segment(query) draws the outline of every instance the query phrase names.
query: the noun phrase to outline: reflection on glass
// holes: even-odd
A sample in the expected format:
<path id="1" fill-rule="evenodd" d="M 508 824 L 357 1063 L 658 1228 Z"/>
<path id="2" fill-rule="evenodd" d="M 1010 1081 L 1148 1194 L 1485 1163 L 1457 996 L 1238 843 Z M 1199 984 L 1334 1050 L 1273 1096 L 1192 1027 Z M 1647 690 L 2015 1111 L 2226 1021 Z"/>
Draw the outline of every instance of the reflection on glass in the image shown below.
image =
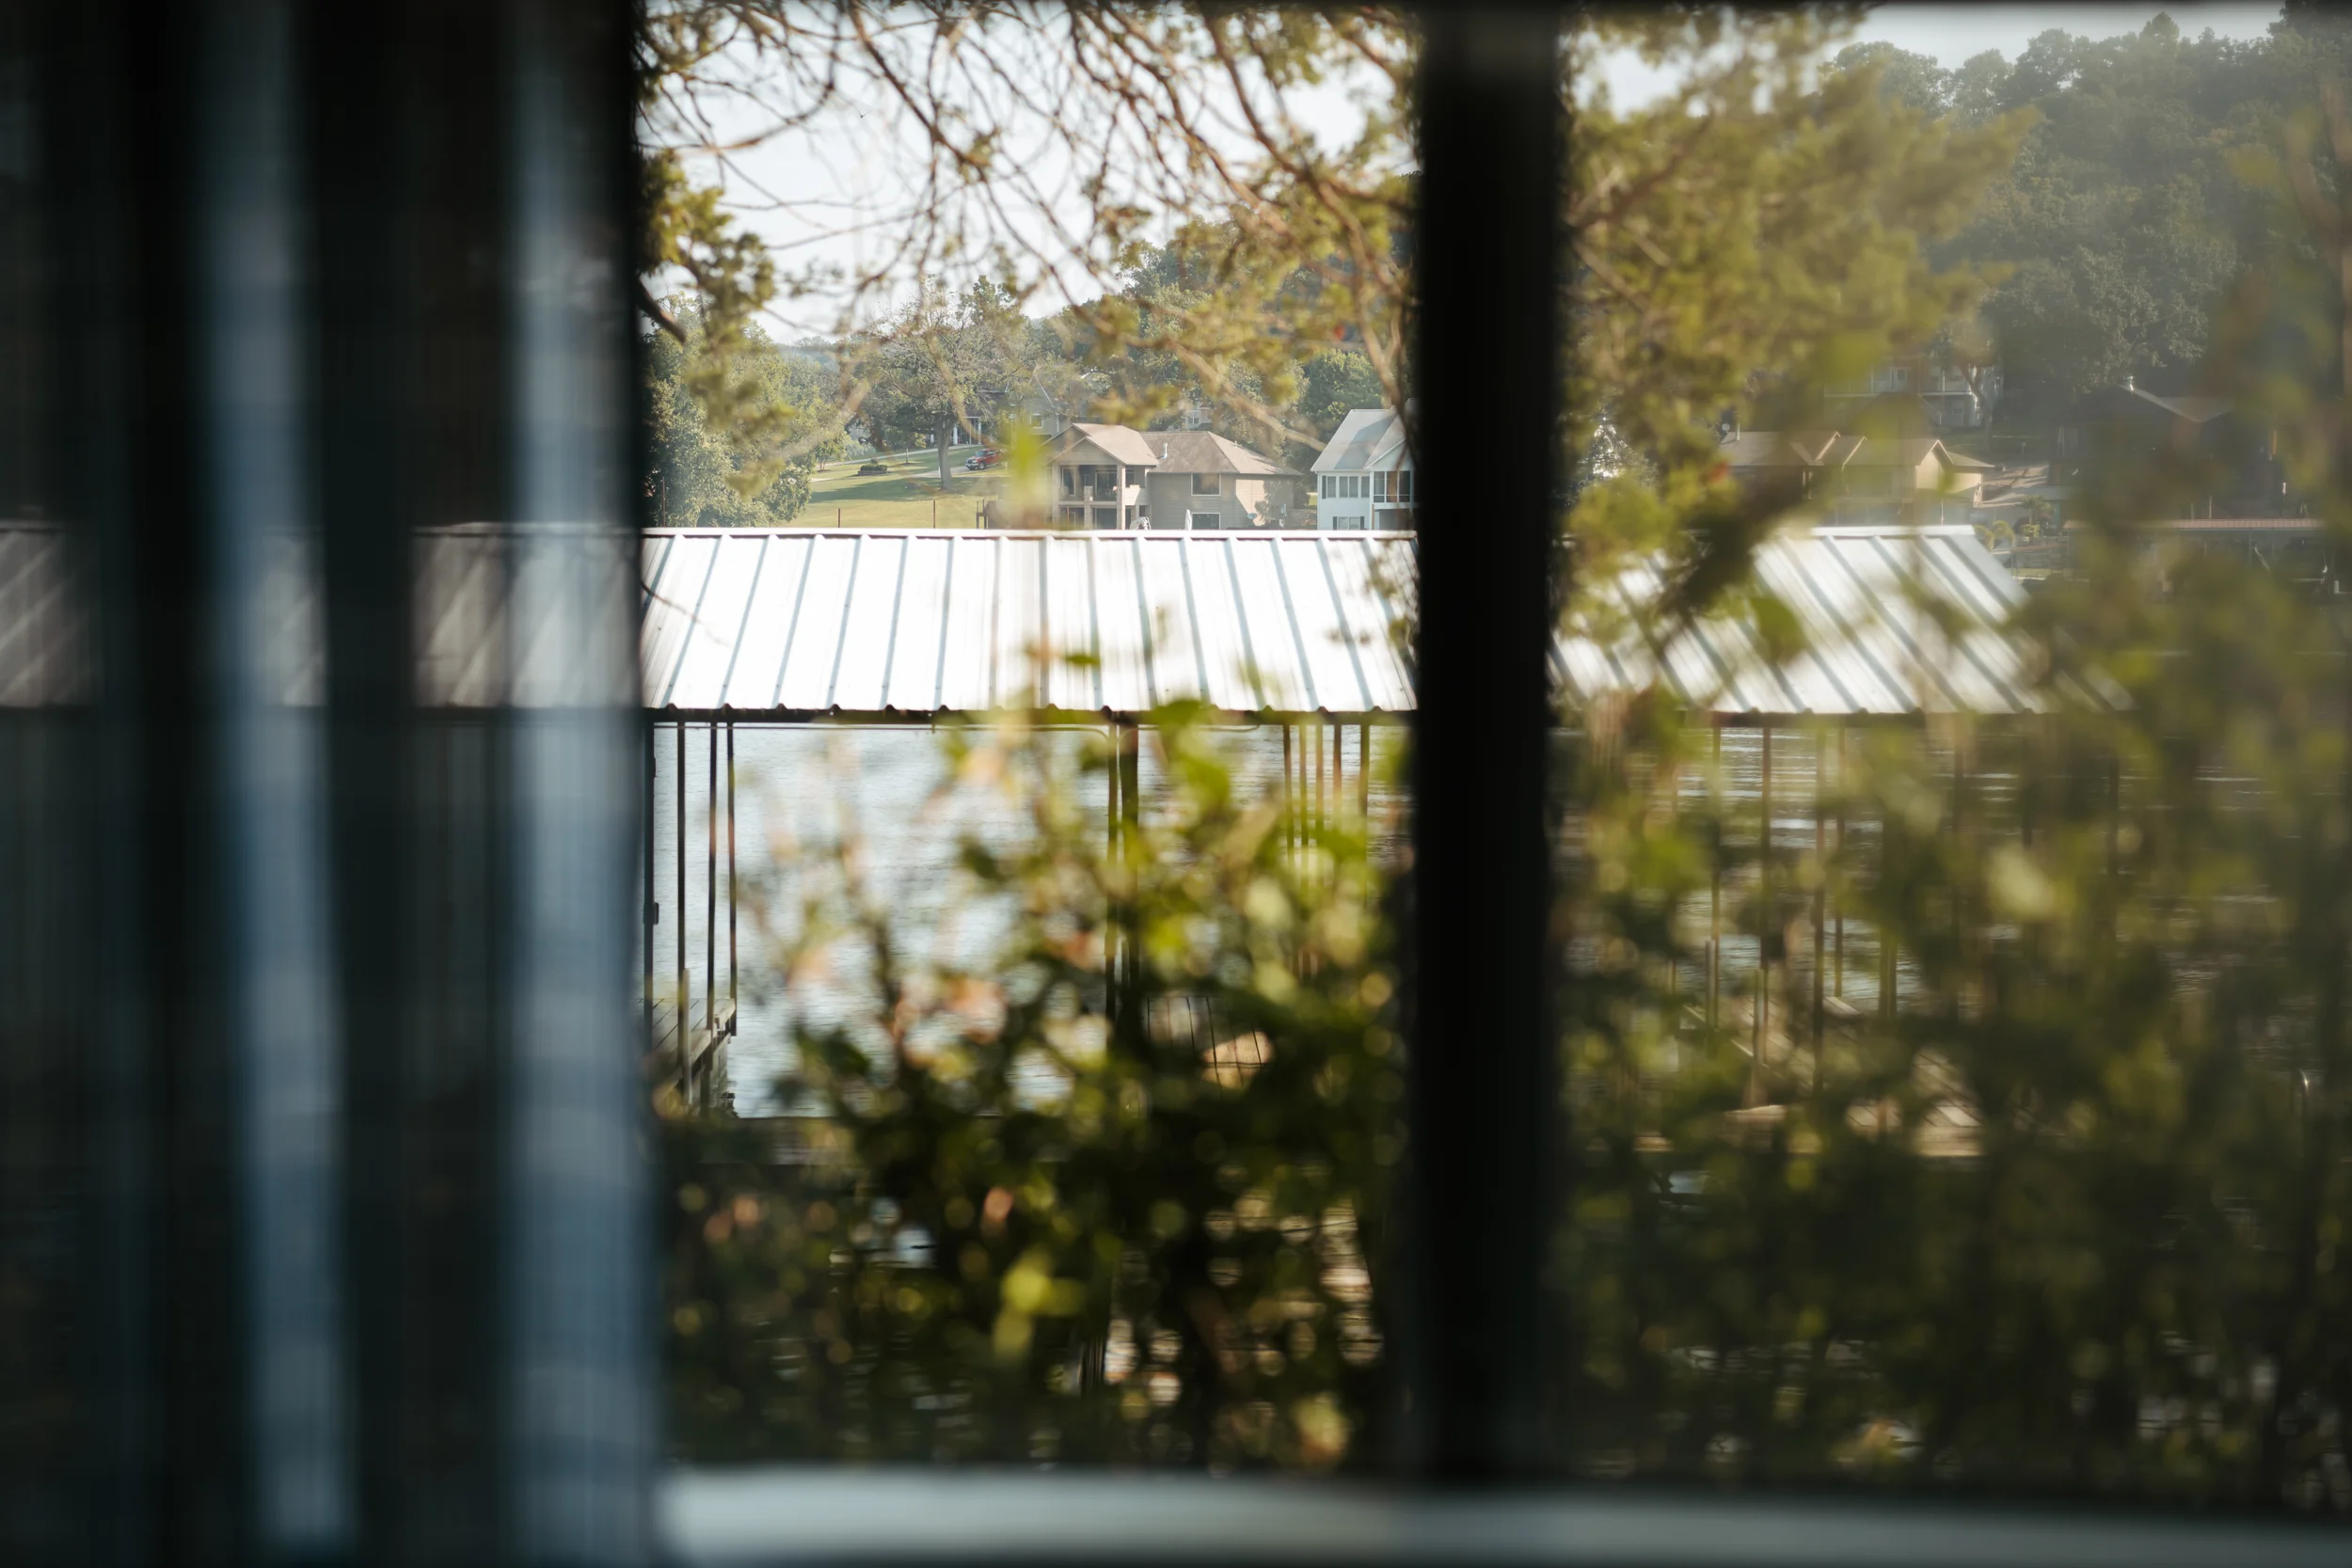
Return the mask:
<path id="1" fill-rule="evenodd" d="M 2257 40 L 2189 40 L 2164 19 L 2101 43 L 2045 33 L 2014 59 L 1937 60 L 1874 42 L 1836 54 L 1816 80 L 1776 77 L 1770 48 L 1812 22 L 1756 18 L 1692 71 L 1689 100 L 1593 107 L 1577 121 L 1577 451 L 1558 763 L 1566 1184 L 1552 1261 L 1565 1363 L 1554 1403 L 1562 1461 L 1577 1476 L 1949 1487 L 2352 1510 L 2341 1237 L 2346 1223 L 2346 708 L 2336 536 L 2343 513 L 2340 255 L 2341 36 L 2291 19 Z M 2125 169 L 2133 182 L 2211 180 L 2165 217 L 2118 211 L 2057 241 L 2057 209 Z M 1809 216 L 1781 230 L 1764 201 L 1727 220 L 1713 182 L 1738 173 L 1756 196 L 1847 137 L 1871 154 L 1806 178 Z M 1722 358 L 1650 351 L 1661 293 L 1680 290 L 1692 344 L 1737 345 Z M 2118 277 L 2173 313 L 2167 330 L 2088 304 L 2092 276 Z M 1674 240 L 1700 234 L 1768 264 L 1735 285 Z M 2198 126 L 2193 148 L 2097 138 L 2151 114 Z M 1749 165 L 1728 125 L 1796 164 Z M 1955 263 L 1998 261 L 2008 276 L 1969 280 Z"/>

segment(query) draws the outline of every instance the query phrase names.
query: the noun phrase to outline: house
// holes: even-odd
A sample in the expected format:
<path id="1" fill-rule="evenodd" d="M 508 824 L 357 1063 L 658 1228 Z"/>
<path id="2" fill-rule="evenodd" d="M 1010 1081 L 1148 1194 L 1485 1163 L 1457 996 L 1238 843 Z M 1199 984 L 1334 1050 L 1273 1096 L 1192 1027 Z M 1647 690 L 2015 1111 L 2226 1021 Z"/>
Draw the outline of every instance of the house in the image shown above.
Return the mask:
<path id="1" fill-rule="evenodd" d="M 1146 476 L 1159 464 L 1156 452 L 1140 433 L 1123 425 L 1072 422 L 1055 439 L 1052 446 L 1052 496 L 1056 520 L 1063 526 L 1110 530 L 1142 527 Z"/>
<path id="2" fill-rule="evenodd" d="M 1793 499 L 1811 501 L 1836 522 L 1966 522 L 1992 465 L 1952 451 L 1932 436 L 1867 436 L 1831 431 L 1742 432 L 1723 440 L 1720 456 L 1735 481 L 1751 487 L 1778 489 Z"/>
<path id="3" fill-rule="evenodd" d="M 1240 529 L 1282 526 L 1297 505 L 1299 475 L 1238 443 L 1206 430 L 1137 431 L 1123 425 L 1073 423 L 1055 440 L 1051 458 L 1055 518 L 1061 526 L 1098 529 Z"/>
<path id="4" fill-rule="evenodd" d="M 2004 384 L 2001 369 L 1994 364 L 1963 365 L 1939 353 L 1918 352 L 1881 362 L 1860 378 L 1828 387 L 1822 394 L 1829 419 L 1848 427 L 1861 422 L 1852 416 L 1859 406 L 1891 397 L 1916 399 L 1930 425 L 1936 430 L 1978 429 L 1987 423 L 2000 401 Z"/>
<path id="5" fill-rule="evenodd" d="M 2162 395 L 2139 388 L 2128 377 L 2121 385 L 2095 390 L 2074 404 L 2058 421 L 2054 445 L 2053 480 L 2088 492 L 2131 484 L 2161 455 L 2187 459 L 2203 485 L 2180 502 L 2185 515 L 2210 516 L 2268 516 L 2293 515 L 2301 505 L 2288 491 L 2275 430 L 2238 412 L 2228 400 L 2209 397 Z"/>
<path id="6" fill-rule="evenodd" d="M 1311 467 L 1317 481 L 1316 526 L 1320 529 L 1412 529 L 1414 525 L 1414 467 L 1403 420 L 1389 409 L 1353 409 L 1347 414 Z"/>
<path id="7" fill-rule="evenodd" d="M 1222 529 L 1283 526 L 1300 503 L 1300 476 L 1257 452 L 1204 429 L 1150 432 L 1145 438 L 1158 449 L 1160 460 L 1148 483 L 1150 526 L 1156 528 Z"/>

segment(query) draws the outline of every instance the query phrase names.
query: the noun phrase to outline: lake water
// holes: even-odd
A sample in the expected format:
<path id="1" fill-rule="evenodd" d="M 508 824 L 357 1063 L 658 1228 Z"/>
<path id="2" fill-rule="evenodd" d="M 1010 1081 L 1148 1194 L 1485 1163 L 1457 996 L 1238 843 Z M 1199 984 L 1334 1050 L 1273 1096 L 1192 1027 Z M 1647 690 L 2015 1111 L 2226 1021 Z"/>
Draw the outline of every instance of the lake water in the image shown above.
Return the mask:
<path id="1" fill-rule="evenodd" d="M 794 1024 L 822 1025 L 860 1014 L 862 1001 L 843 985 L 817 982 L 786 987 L 781 958 L 800 932 L 796 910 L 834 858 L 828 846 L 854 840 L 870 895 L 890 915 L 891 931 L 902 953 L 927 955 L 945 942 L 967 961 L 984 957 L 998 933 L 985 914 L 950 898 L 957 845 L 966 833 L 1010 846 L 1025 829 L 1019 810 L 1000 795 L 968 787 L 941 792 L 949 772 L 943 736 L 923 727 L 739 726 L 735 730 L 739 1026 L 728 1061 L 739 1115 L 776 1114 L 773 1081 L 791 1065 Z M 692 725 L 687 733 L 685 928 L 697 1017 L 705 984 L 711 732 Z M 664 987 L 677 965 L 675 735 L 664 725 L 656 739 L 656 985 Z M 1272 794 L 1281 784 L 1283 744 L 1279 728 L 1262 726 L 1218 732 L 1242 789 Z M 1375 824 L 1401 824 L 1400 801 L 1387 782 L 1401 732 L 1375 727 L 1371 811 Z M 727 871 L 723 809 L 725 735 L 722 730 L 717 958 L 720 994 L 727 989 Z M 1147 729 L 1138 762 L 1144 810 L 1149 813 L 1167 800 L 1155 747 Z M 1344 733 L 1345 790 L 1351 802 L 1356 794 L 1361 732 L 1351 726 Z M 1106 824 L 1107 794 L 1098 772 L 1082 801 L 1095 822 Z M 1089 736 L 1075 730 L 1050 733 L 1046 743 L 1076 752 Z M 1317 732 L 1327 755 L 1332 729 Z"/>
<path id="2" fill-rule="evenodd" d="M 950 897 L 956 847 L 966 832 L 1010 846 L 1025 829 L 1019 811 L 1002 797 L 970 787 L 944 792 L 948 765 L 942 736 L 922 727 L 740 726 L 735 731 L 739 1026 L 729 1057 L 736 1110 L 750 1117 L 781 1111 L 772 1084 L 791 1065 L 794 1024 L 822 1025 L 864 1015 L 864 1001 L 841 981 L 786 986 L 781 957 L 799 933 L 797 911 L 818 869 L 835 863 L 829 846 L 853 839 L 872 898 L 890 912 L 890 929 L 902 953 L 920 957 L 948 942 L 964 961 L 983 959 L 999 932 L 982 911 Z M 710 731 L 694 725 L 687 735 L 686 939 L 697 1015 L 704 989 Z M 654 951 L 657 986 L 666 985 L 676 967 L 675 733 L 666 725 L 657 733 L 656 895 L 662 911 Z M 1815 764 L 1810 737 L 1794 731 L 1774 734 L 1773 841 L 1785 853 L 1809 849 L 1815 838 L 1810 792 Z M 1283 751 L 1279 728 L 1263 726 L 1219 731 L 1243 789 L 1271 793 L 1280 786 Z M 1732 729 L 1723 735 L 1723 774 L 1735 815 L 1744 816 L 1759 805 L 1762 751 L 1758 731 Z M 1372 817 L 1392 840 L 1404 828 L 1401 798 L 1389 783 L 1402 731 L 1374 728 Z M 1849 917 L 1843 997 L 1864 1012 L 1877 1006 L 1876 948 L 1867 924 Z M 1722 942 L 1725 996 L 1737 995 L 1756 963 L 1756 939 L 1728 931 Z M 717 966 L 722 995 L 727 989 L 727 877 L 723 815 L 719 849 Z M 1147 729 L 1138 766 L 1147 814 L 1166 802 L 1155 747 Z M 1347 798 L 1355 796 L 1360 733 L 1351 727 L 1344 736 Z M 1097 823 L 1108 810 L 1099 773 L 1083 803 Z M 1688 997 L 1703 990 L 1704 964 L 1687 964 L 1679 984 Z M 1047 743 L 1075 750 L 1088 743 L 1085 731 L 1053 732 Z M 1917 979 L 1907 961 L 1899 966 L 1899 994 L 1910 991 Z M 1872 835 L 1870 823 L 1851 825 L 1857 841 Z"/>

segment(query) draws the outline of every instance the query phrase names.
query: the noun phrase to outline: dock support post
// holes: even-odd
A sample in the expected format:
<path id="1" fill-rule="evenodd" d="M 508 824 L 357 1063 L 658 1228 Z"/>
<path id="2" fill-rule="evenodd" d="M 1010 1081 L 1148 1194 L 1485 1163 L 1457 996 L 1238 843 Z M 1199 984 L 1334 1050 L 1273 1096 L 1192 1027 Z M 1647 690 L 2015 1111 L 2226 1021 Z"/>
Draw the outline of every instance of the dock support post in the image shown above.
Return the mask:
<path id="1" fill-rule="evenodd" d="M 1836 846 L 1837 853 L 1842 861 L 1846 827 L 1846 814 L 1843 797 L 1848 778 L 1849 755 L 1849 729 L 1841 723 L 1837 732 L 1837 778 L 1841 798 L 1836 814 Z M 1834 908 L 1834 994 L 1842 999 L 1846 963 L 1844 913 L 1841 900 Z"/>
<path id="2" fill-rule="evenodd" d="M 1281 724 L 1282 745 L 1282 799 L 1280 803 L 1282 842 L 1287 855 L 1295 856 L 1296 842 L 1296 797 L 1293 778 L 1293 748 L 1290 723 L 1285 721 Z"/>
<path id="3" fill-rule="evenodd" d="M 682 719 L 675 725 L 675 832 L 677 917 L 675 937 L 677 987 L 674 1017 L 678 1070 L 678 1088 L 682 1103 L 688 1101 L 691 1092 L 689 1054 L 686 1042 L 691 997 L 691 979 L 684 912 L 686 907 L 685 855 L 687 811 L 685 774 L 687 742 L 685 722 Z"/>
<path id="4" fill-rule="evenodd" d="M 1773 823 L 1772 795 L 1772 725 L 1767 721 L 1760 729 L 1759 816 L 1758 948 L 1753 1022 L 1751 1078 L 1747 1104 L 1761 1104 L 1764 1086 L 1764 1058 L 1769 1020 L 1772 942 L 1775 918 L 1772 874 L 1772 829 Z"/>
<path id="5" fill-rule="evenodd" d="M 1724 801 L 1722 768 L 1722 727 L 1719 721 L 1711 726 L 1712 769 L 1709 784 L 1715 809 L 1711 814 L 1710 837 L 1709 931 L 1707 958 L 1706 1021 L 1710 1029 L 1719 1023 L 1722 968 L 1722 865 L 1723 848 L 1722 816 Z"/>
<path id="6" fill-rule="evenodd" d="M 1318 832 L 1328 825 L 1329 816 L 1324 752 L 1321 742 L 1323 725 L 1318 721 L 1312 728 L 1314 738 L 1315 775 L 1313 791 L 1314 825 Z"/>
<path id="7" fill-rule="evenodd" d="M 717 861 L 719 816 L 718 760 L 719 751 L 719 725 L 714 721 L 707 728 L 707 846 L 706 889 L 706 984 L 705 1006 L 706 1033 L 716 1046 L 716 966 Z"/>
<path id="8" fill-rule="evenodd" d="M 658 822 L 658 732 L 650 722 L 644 728 L 643 829 L 643 906 L 640 912 L 643 930 L 643 973 L 642 1004 L 644 1029 L 641 1051 L 653 1049 L 654 981 L 659 908 L 655 888 Z"/>
<path id="9" fill-rule="evenodd" d="M 729 957 L 730 1037 L 739 1033 L 739 1004 L 738 942 L 738 901 L 737 885 L 735 726 L 731 721 L 726 726 L 726 815 Z"/>
<path id="10" fill-rule="evenodd" d="M 1359 726 L 1359 768 L 1358 785 L 1359 814 L 1365 820 L 1369 832 L 1369 786 L 1371 774 L 1370 766 L 1370 744 L 1371 723 L 1367 721 Z"/>
<path id="11" fill-rule="evenodd" d="M 1828 729 L 1815 729 L 1815 767 L 1814 792 L 1816 883 L 1812 908 L 1813 942 L 1811 995 L 1812 1027 L 1812 1088 L 1817 1094 L 1820 1086 L 1825 1016 L 1826 895 L 1828 878 L 1826 794 Z"/>

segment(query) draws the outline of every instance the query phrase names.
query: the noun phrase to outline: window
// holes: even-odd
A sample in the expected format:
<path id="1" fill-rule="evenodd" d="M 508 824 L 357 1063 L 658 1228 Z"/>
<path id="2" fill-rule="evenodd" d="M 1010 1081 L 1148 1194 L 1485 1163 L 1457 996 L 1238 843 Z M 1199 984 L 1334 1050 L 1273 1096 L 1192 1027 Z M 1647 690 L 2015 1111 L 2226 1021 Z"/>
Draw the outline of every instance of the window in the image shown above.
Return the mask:
<path id="1" fill-rule="evenodd" d="M 634 38 L 644 8 L 492 0 L 487 47 L 456 51 L 397 8 L 194 9 L 156 30 L 99 1 L 0 36 L 0 1560 L 204 1559 L 644 1562 L 1590 1555 L 1744 1561 L 1802 1539 L 1826 1561 L 2334 1561 L 2352 1506 L 2344 1236 L 2352 1232 L 2351 903 L 2338 641 L 2346 489 L 2323 438 L 2345 421 L 2335 167 L 2320 87 L 2326 40 L 2298 10 L 2194 48 L 2158 23 L 2062 50 L 1971 11 L 1969 61 L 1908 60 L 1900 100 L 1839 77 L 1853 17 L 1742 10 L 1640 34 L 1687 82 L 1661 115 L 1581 87 L 1622 35 L 1519 6 L 1275 16 L 997 8 L 947 34 L 919 7 L 873 30 L 775 6 L 737 85 L 787 145 L 828 114 L 860 152 L 912 126 L 917 157 L 845 160 L 897 271 L 872 283 L 765 225 L 835 226 L 843 203 L 797 195 L 716 246 L 699 34 Z M 2175 431 L 2114 477 L 2005 471 L 1934 528 L 1833 526 L 1726 492 L 1700 411 L 1754 401 L 1812 420 L 1854 346 L 2017 327 L 2018 296 L 1937 323 L 1991 244 L 2056 246 L 2027 276 L 2160 299 L 2164 345 L 2128 310 L 2007 345 L 2033 418 Z M 906 463 L 940 404 L 1096 405 L 1133 373 L 1162 406 L 1219 383 L 1157 344 L 1059 330 L 1092 319 L 1241 368 L 1295 363 L 1313 407 L 1408 406 L 1444 508 L 1419 538 L 1136 537 L 1120 468 L 943 475 Z M 1356 221 L 1329 224 L 1281 159 L 1189 159 L 1203 125 L 1136 123 L 1170 59 L 1203 94 L 1263 92 L 1286 154 L 1330 151 Z M 1003 48 L 1111 161 L 1067 229 L 1057 178 L 1023 185 L 1034 103 L 931 67 Z M 2090 198 L 2146 174 L 2151 119 L 2212 266 L 2188 294 Z M 1334 525 L 1410 520 L 1404 470 L 1324 476 Z M 1076 298 L 983 273 L 1074 230 Z M 2161 354 L 2186 390 L 2138 397 L 2066 379 Z M 1562 269 L 1564 180 L 1590 168 L 1615 182 Z M 694 250 L 634 278 L 642 198 Z M 1116 279 L 1082 267 L 1105 235 L 1168 235 Z M 1018 527 L 932 527 L 939 501 L 987 503 Z M 2063 495 L 2100 525 L 2082 541 L 2039 538 Z M 2258 147 L 2289 176 L 2256 188 L 2219 179 Z M 1646 313 L 1668 299 L 1678 341 L 1737 351 L 1661 354 Z M 1412 80 L 1330 143 L 1322 117 Z M 2074 216 L 2055 243 L 2016 211 L 2046 198 Z M 886 471 L 831 461 L 844 420 Z M 1283 95 L 1327 65 L 1335 109 Z M 1937 113 L 1956 93 L 2043 115 Z M 828 325 L 784 325 L 830 278 Z M 1752 158 L 1817 142 L 1872 158 Z"/>
<path id="2" fill-rule="evenodd" d="M 1196 472 L 1191 476 L 1190 492 L 1196 496 L 1214 496 L 1220 493 L 1220 476 L 1213 472 Z"/>

